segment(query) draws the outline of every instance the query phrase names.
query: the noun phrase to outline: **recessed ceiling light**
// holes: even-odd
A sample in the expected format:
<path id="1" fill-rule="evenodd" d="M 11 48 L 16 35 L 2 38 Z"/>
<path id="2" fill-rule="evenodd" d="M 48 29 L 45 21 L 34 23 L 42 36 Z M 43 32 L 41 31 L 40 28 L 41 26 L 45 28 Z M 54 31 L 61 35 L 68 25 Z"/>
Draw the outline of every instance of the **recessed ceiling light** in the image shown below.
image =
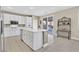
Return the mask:
<path id="1" fill-rule="evenodd" d="M 29 7 L 29 9 L 35 9 L 35 7 Z"/>
<path id="2" fill-rule="evenodd" d="M 14 9 L 11 7 L 6 7 L 9 9 Z"/>

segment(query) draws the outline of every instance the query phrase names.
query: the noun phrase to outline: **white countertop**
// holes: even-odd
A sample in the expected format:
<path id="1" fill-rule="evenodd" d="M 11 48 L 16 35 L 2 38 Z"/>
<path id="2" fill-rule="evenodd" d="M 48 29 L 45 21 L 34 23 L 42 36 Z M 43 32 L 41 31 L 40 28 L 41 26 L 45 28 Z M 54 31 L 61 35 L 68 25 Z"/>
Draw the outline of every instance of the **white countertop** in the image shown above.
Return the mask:
<path id="1" fill-rule="evenodd" d="M 46 31 L 48 30 L 42 29 L 34 29 L 22 27 L 19 27 L 19 29 L 21 29 L 29 31 L 36 32 Z"/>

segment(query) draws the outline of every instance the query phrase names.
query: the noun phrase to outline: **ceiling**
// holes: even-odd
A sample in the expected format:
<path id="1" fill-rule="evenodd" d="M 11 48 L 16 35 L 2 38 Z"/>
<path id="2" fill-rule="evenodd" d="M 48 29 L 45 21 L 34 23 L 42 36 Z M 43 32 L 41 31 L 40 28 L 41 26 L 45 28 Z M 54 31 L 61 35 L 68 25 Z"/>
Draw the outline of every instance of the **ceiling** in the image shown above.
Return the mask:
<path id="1" fill-rule="evenodd" d="M 45 15 L 56 12 L 66 9 L 74 7 L 72 6 L 2 6 L 2 10 L 13 12 L 22 14 L 31 15 L 41 16 Z"/>

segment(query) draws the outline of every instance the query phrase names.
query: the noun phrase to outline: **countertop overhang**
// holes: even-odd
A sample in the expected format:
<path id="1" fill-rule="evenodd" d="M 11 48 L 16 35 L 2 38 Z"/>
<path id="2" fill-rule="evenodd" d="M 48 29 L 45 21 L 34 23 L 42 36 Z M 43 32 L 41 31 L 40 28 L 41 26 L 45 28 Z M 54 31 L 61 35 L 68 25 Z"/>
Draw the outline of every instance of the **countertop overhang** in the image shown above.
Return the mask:
<path id="1" fill-rule="evenodd" d="M 48 30 L 42 29 L 33 29 L 31 28 L 19 27 L 19 29 L 25 30 L 33 32 L 42 32 L 43 30 L 43 32 Z"/>

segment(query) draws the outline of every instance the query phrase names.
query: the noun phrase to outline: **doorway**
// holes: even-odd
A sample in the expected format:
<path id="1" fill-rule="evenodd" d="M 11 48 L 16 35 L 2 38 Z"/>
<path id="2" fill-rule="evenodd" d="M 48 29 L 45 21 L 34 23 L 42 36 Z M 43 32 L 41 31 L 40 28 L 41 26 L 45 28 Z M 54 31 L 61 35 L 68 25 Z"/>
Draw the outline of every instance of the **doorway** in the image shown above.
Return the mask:
<path id="1" fill-rule="evenodd" d="M 54 30 L 54 20 L 53 16 L 46 16 L 48 17 L 44 17 L 43 20 L 43 29 L 47 30 L 48 35 L 48 39 L 47 40 L 48 44 L 50 44 L 54 42 L 55 31 Z M 45 41 L 46 41 L 46 40 L 45 39 Z"/>

